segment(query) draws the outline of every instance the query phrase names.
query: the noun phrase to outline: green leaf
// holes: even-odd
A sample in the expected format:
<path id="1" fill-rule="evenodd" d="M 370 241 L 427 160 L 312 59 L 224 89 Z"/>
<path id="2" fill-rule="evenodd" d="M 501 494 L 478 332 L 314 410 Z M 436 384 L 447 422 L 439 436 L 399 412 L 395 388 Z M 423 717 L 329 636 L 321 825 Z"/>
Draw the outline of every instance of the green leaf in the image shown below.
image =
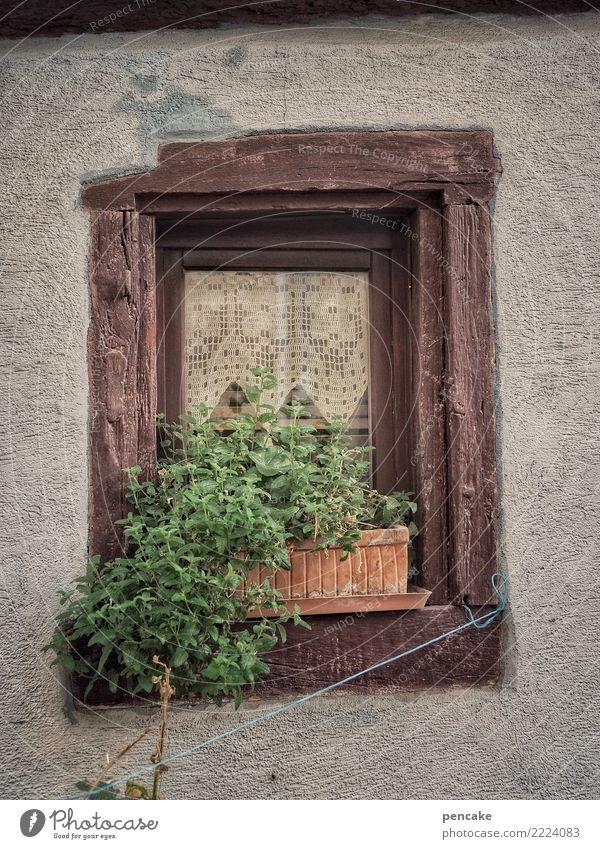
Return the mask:
<path id="1" fill-rule="evenodd" d="M 280 447 L 274 447 L 256 451 L 250 452 L 250 456 L 259 472 L 263 475 L 268 476 L 277 476 L 292 469 L 294 463 L 286 450 Z"/>
<path id="2" fill-rule="evenodd" d="M 189 656 L 188 651 L 180 646 L 178 646 L 171 659 L 171 664 L 173 667 L 177 667 L 181 666 L 187 662 Z"/>
<path id="3" fill-rule="evenodd" d="M 261 393 L 259 388 L 255 386 L 245 386 L 243 391 L 249 403 L 254 404 L 258 403 L 260 401 Z"/>
<path id="4" fill-rule="evenodd" d="M 98 664 L 97 669 L 97 673 L 101 673 L 105 665 L 106 661 L 108 657 L 112 651 L 112 645 L 108 645 L 103 648 Z"/>
<path id="5" fill-rule="evenodd" d="M 69 672 L 74 672 L 76 666 L 74 658 L 68 654 L 61 654 L 59 657 L 59 661 L 62 666 Z"/>

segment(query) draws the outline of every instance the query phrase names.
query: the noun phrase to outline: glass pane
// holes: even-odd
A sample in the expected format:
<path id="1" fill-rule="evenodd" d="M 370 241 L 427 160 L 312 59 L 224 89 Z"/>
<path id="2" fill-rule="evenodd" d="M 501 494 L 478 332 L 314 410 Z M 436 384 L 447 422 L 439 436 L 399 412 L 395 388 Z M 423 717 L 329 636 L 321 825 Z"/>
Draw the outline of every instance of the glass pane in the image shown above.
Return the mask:
<path id="1" fill-rule="evenodd" d="M 234 414 L 248 405 L 240 386 L 250 381 L 252 366 L 269 366 L 278 378 L 278 388 L 263 399 L 278 409 L 293 398 L 302 401 L 313 418 L 340 416 L 350 422 L 351 435 L 355 444 L 364 444 L 369 438 L 368 380 L 369 374 L 368 272 L 352 273 L 308 271 L 221 271 L 215 272 L 187 271 L 185 277 L 185 377 L 186 407 L 190 411 L 196 403 L 204 403 L 220 417 Z"/>

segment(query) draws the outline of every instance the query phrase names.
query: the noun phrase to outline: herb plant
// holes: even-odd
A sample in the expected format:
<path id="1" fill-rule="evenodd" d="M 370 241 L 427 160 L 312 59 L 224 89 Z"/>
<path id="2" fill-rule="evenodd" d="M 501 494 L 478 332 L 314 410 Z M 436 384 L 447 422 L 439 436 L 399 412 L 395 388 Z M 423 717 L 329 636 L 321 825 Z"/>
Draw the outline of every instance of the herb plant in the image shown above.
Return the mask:
<path id="1" fill-rule="evenodd" d="M 171 681 L 178 695 L 204 696 L 219 703 L 225 695 L 240 704 L 244 685 L 254 686 L 269 670 L 262 656 L 285 637 L 285 623 L 307 624 L 279 604 L 280 594 L 266 581 L 248 586 L 242 596 L 240 586 L 255 565 L 264 564 L 269 570 L 290 569 L 289 548 L 295 540 L 313 539 L 316 548 L 337 544 L 350 554 L 365 528 L 407 524 L 413 537 L 417 530 L 411 519 L 417 507 L 404 492 L 386 496 L 371 490 L 366 479 L 369 449 L 352 447 L 343 421 L 326 422 L 318 429 L 307 423 L 303 405 L 296 402 L 281 408 L 288 418 L 284 423 L 275 408 L 261 402 L 262 394 L 275 386 L 275 378 L 268 369 L 252 369 L 256 382 L 243 390 L 255 413 L 240 412 L 228 419 L 211 419 L 204 408 L 174 424 L 160 422 L 164 457 L 158 461 L 155 481 L 142 481 L 140 467 L 129 469 L 127 496 L 133 509 L 122 523 L 129 554 L 102 564 L 97 556 L 90 559 L 86 574 L 76 580 L 74 590 L 62 592 L 59 628 L 47 648 L 55 650 L 57 662 L 88 681 L 88 691 L 98 679 L 105 679 L 114 693 L 120 686 L 133 693 L 150 693 L 159 670 L 151 659 L 161 655 L 172 670 Z M 245 623 L 247 613 L 253 606 L 278 612 L 278 616 Z"/>

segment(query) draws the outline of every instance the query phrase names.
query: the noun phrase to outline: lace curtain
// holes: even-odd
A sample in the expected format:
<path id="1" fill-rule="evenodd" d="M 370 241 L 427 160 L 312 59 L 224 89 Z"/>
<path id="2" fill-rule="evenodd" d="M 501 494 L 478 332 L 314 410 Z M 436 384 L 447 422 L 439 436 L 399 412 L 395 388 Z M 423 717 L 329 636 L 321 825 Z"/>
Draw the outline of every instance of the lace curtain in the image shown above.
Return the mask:
<path id="1" fill-rule="evenodd" d="M 231 383 L 248 383 L 251 378 L 249 371 L 253 366 L 269 366 L 277 376 L 279 386 L 264 400 L 278 408 L 296 386 L 302 386 L 325 418 L 337 415 L 350 419 L 367 390 L 369 371 L 368 305 L 368 273 L 319 272 L 223 271 L 214 272 L 188 271 L 185 277 L 185 379 L 186 405 L 189 411 L 195 404 L 204 403 L 212 410 Z"/>

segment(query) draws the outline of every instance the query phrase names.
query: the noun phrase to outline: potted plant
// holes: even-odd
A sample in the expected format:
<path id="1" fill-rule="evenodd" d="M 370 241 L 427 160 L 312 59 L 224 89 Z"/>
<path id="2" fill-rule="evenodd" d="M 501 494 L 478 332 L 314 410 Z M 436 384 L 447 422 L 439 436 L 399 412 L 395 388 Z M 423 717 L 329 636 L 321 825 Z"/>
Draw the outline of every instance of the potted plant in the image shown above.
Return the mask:
<path id="1" fill-rule="evenodd" d="M 273 389 L 274 377 L 268 370 L 254 369 L 259 385 L 245 388 L 246 396 L 256 405 L 248 423 L 257 440 L 250 457 L 261 477 L 261 485 L 273 505 L 279 505 L 286 530 L 286 543 L 290 561 L 289 569 L 272 570 L 263 563 L 255 565 L 237 592 L 242 595 L 267 580 L 281 595 L 281 600 L 288 610 L 308 615 L 371 610 L 405 609 L 424 606 L 429 594 L 424 591 L 408 593 L 408 576 L 414 572 L 411 541 L 418 532 L 413 519 L 417 506 L 404 491 L 384 496 L 370 487 L 367 479 L 369 447 L 353 447 L 347 435 L 347 424 L 344 420 L 324 421 L 318 429 L 304 420 L 310 416 L 298 402 L 282 407 L 287 419 L 283 425 L 271 406 L 260 403 L 263 391 Z M 248 616 L 273 616 L 274 610 L 253 608 Z"/>
<path id="2" fill-rule="evenodd" d="M 238 705 L 245 685 L 252 686 L 269 671 L 262 657 L 284 636 L 287 622 L 306 626 L 300 614 L 345 610 L 398 609 L 425 604 L 427 593 L 406 593 L 409 539 L 417 532 L 412 520 L 416 505 L 403 493 L 385 496 L 371 490 L 366 479 L 368 449 L 351 447 L 343 421 L 326 422 L 319 429 L 306 422 L 303 404 L 293 403 L 282 408 L 287 418 L 261 400 L 264 392 L 274 388 L 275 378 L 268 369 L 252 369 L 256 383 L 243 389 L 253 412 L 243 411 L 227 419 L 211 419 L 203 409 L 175 424 L 160 422 L 163 452 L 154 480 L 140 480 L 140 468 L 128 469 L 128 497 L 133 509 L 122 522 L 129 555 L 101 564 L 98 557 L 91 558 L 85 575 L 76 580 L 74 590 L 61 593 L 59 628 L 47 648 L 56 651 L 56 661 L 88 682 L 87 691 L 103 678 L 114 693 L 120 687 L 135 694 L 150 692 L 158 670 L 152 659 L 159 655 L 172 670 L 172 682 L 178 694 L 208 697 L 219 703 L 223 696 L 234 697 Z"/>

